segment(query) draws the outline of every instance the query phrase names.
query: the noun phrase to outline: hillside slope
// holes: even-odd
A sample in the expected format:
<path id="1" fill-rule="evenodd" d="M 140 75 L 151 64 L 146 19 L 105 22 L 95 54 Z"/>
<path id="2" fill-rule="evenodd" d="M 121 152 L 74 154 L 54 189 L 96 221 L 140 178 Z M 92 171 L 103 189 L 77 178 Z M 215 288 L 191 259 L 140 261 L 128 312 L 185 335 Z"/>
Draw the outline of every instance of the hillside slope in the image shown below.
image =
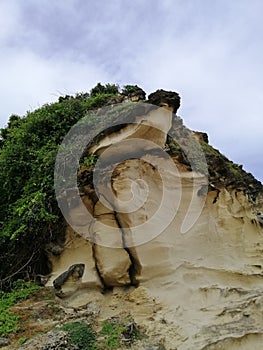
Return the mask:
<path id="1" fill-rule="evenodd" d="M 3 287 L 11 278 L 33 276 L 46 282 L 46 286 L 54 289 L 59 303 L 75 310 L 89 304 L 99 311 L 97 322 L 116 317 L 130 317 L 143 329 L 145 335 L 162 349 L 261 349 L 263 336 L 262 309 L 263 246 L 262 231 L 263 191 L 262 184 L 210 146 L 206 134 L 188 130 L 176 114 L 181 100 L 177 93 L 158 90 L 145 100 L 145 95 L 139 87 L 126 86 L 122 94 L 111 88 L 98 86 L 91 93 L 63 98 L 56 104 L 45 106 L 22 119 L 13 117 L 2 133 L 1 164 L 3 171 L 0 179 L 5 190 L 1 205 L 3 215 L 0 248 L 2 252 L 1 277 Z M 144 345 L 134 342 L 133 349 L 141 349 Z M 11 263 L 14 255 L 18 255 L 17 266 Z M 55 189 L 53 183 L 53 170 L 55 166 Z M 70 129 L 68 136 L 62 139 Z"/>

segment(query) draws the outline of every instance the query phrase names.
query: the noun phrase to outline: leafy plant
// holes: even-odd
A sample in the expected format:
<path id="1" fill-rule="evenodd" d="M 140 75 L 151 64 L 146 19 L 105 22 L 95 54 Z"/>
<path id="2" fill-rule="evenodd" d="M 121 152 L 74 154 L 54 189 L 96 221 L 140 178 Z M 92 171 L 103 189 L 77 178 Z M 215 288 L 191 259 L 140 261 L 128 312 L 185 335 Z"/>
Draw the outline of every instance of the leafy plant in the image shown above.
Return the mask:
<path id="1" fill-rule="evenodd" d="M 124 320 L 117 318 L 113 318 L 104 322 L 102 327 L 101 334 L 103 337 L 104 335 L 101 349 L 105 349 L 109 350 L 118 348 L 125 343 L 126 345 L 130 345 L 134 340 L 140 338 L 140 333 L 134 321 L 133 320 L 125 319 Z"/>
<path id="2" fill-rule="evenodd" d="M 95 128 L 97 123 L 96 109 L 114 102 L 118 91 L 118 86 L 113 84 L 98 84 L 88 93 L 79 93 L 74 96 L 60 97 L 58 102 L 45 105 L 33 112 L 29 112 L 23 117 L 12 115 L 6 127 L 0 130 L 0 186 L 1 190 L 0 207 L 0 287 L 5 288 L 10 285 L 11 280 L 24 277 L 25 275 L 46 274 L 50 273 L 47 261 L 46 244 L 60 239 L 64 231 L 61 224 L 63 219 L 55 197 L 53 173 L 58 149 L 68 131 L 79 121 L 86 117 L 83 127 Z M 84 164 L 95 165 L 96 157 L 92 156 L 85 159 Z M 80 129 L 82 124 L 77 125 Z"/>
<path id="3" fill-rule="evenodd" d="M 26 343 L 28 339 L 27 337 L 22 337 L 20 338 L 19 339 L 19 344 L 22 345 Z"/>
<path id="4" fill-rule="evenodd" d="M 96 155 L 92 154 L 84 158 L 80 165 L 81 166 L 95 166 L 96 163 L 98 158 Z"/>
<path id="5" fill-rule="evenodd" d="M 72 322 L 74 323 L 70 323 L 63 325 L 62 329 L 67 332 L 69 336 L 72 343 L 76 345 L 77 345 L 80 350 L 93 350 L 97 349 L 97 347 L 96 334 L 88 324 L 84 322 Z"/>
<path id="6" fill-rule="evenodd" d="M 122 90 L 122 95 L 127 96 L 132 96 L 137 95 L 141 96 L 142 99 L 145 99 L 146 94 L 145 93 L 143 90 L 143 89 L 136 85 L 125 85 Z"/>
<path id="7" fill-rule="evenodd" d="M 95 109 L 100 108 L 106 105 L 112 100 L 115 95 L 116 94 L 108 94 L 110 93 L 104 94 L 97 94 L 93 96 L 85 101 L 85 107 L 90 110 L 91 109 Z"/>
<path id="8" fill-rule="evenodd" d="M 19 330 L 19 317 L 11 312 L 10 308 L 14 305 L 19 301 L 27 298 L 32 295 L 41 288 L 35 284 L 31 282 L 25 282 L 21 280 L 17 280 L 14 284 L 12 290 L 7 293 L 0 291 L 0 337 L 4 337 L 13 332 Z"/>
<path id="9" fill-rule="evenodd" d="M 123 326 L 116 323 L 109 322 L 105 322 L 101 331 L 101 334 L 106 336 L 105 337 L 104 342 L 104 346 L 106 346 L 106 349 L 114 349 L 118 348 L 121 344 L 121 338 L 122 332 L 126 329 Z"/>
<path id="10" fill-rule="evenodd" d="M 109 84 L 103 85 L 100 83 L 98 83 L 95 87 L 91 89 L 90 94 L 91 97 L 94 97 L 98 95 L 105 94 L 111 94 L 115 95 L 118 94 L 119 90 L 119 89 L 118 85 L 114 84 Z"/>

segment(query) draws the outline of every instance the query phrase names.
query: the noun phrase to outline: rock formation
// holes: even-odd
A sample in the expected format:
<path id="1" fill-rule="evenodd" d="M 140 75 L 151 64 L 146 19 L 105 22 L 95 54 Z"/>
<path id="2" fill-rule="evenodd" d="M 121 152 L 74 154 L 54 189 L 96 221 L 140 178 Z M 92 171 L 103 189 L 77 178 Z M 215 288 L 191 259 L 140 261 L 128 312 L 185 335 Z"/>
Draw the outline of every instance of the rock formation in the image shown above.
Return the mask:
<path id="1" fill-rule="evenodd" d="M 208 145 L 207 134 L 187 130 L 180 119 L 175 114 L 181 103 L 178 94 L 159 90 L 149 96 L 149 102 L 157 108 L 140 106 L 133 117 L 134 123 L 124 121 L 121 127 L 114 127 L 99 136 L 86 150 L 86 154 L 99 156 L 96 166 L 87 166 L 79 169 L 79 194 L 82 201 L 76 201 L 73 196 L 66 196 L 68 216 L 71 226 L 67 227 L 63 250 L 60 255 L 49 253 L 53 268 L 52 276 L 48 283 L 58 288 L 71 305 L 85 304 L 94 297 L 94 291 L 112 290 L 122 295 L 124 308 L 128 306 L 133 294 L 145 292 L 146 304 L 155 299 L 159 306 L 150 314 L 141 307 L 141 316 L 137 310 L 133 315 L 149 330 L 149 335 L 160 332 L 164 348 L 185 350 L 194 349 L 261 349 L 263 340 L 263 276 L 262 185 L 251 176 Z M 69 278 L 80 265 L 76 277 L 68 288 Z M 126 289 L 119 287 L 130 287 L 129 296 Z"/>

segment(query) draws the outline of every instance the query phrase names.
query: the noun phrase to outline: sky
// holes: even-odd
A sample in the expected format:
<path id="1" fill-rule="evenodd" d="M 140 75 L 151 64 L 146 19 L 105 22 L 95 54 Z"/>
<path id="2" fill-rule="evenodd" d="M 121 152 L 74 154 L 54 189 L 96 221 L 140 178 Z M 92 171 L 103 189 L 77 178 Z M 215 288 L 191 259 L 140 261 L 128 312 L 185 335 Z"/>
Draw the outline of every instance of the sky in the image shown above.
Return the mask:
<path id="1" fill-rule="evenodd" d="M 263 130 L 263 23 L 262 19 L 263 7 L 263 0 L 187 0 L 85 0 L 0 0 L 0 127 L 4 127 L 10 115 L 17 114 L 22 116 L 46 103 L 56 101 L 59 96 L 81 92 L 87 92 L 98 83 L 117 83 L 121 87 L 127 84 L 136 84 L 143 88 L 148 94 L 160 88 L 178 92 L 181 97 L 181 106 L 178 113 L 190 129 L 207 132 L 211 144 L 236 163 L 244 165 L 244 169 L 263 182 L 263 161 L 262 157 L 263 141 L 261 134 Z"/>

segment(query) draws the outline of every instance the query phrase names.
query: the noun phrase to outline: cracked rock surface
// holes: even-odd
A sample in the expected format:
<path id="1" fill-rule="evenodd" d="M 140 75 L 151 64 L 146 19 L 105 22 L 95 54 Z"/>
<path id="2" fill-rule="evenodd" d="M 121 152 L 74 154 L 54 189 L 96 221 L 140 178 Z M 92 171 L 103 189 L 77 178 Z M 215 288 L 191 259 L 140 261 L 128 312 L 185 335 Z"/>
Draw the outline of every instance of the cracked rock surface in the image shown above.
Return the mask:
<path id="1" fill-rule="evenodd" d="M 129 125 L 124 133 L 114 132 L 98 142 L 91 151 L 95 154 L 101 154 L 102 150 L 109 149 L 108 157 L 116 163 L 110 182 L 111 192 L 109 192 L 109 183 L 105 182 L 109 170 L 106 166 L 100 178 L 100 191 L 94 196 L 94 189 L 89 183 L 83 184 L 81 190 L 82 202 L 96 220 L 84 215 L 80 207 L 68 206 L 79 230 L 67 228 L 64 249 L 59 256 L 49 255 L 54 268 L 49 285 L 73 264 L 85 264 L 85 270 L 79 280 L 65 283 L 61 288 L 71 305 L 80 305 L 100 291 L 111 288 L 127 287 L 134 288 L 127 298 L 120 304 L 118 298 L 112 299 L 113 313 L 127 307 L 128 297 L 138 301 L 138 308 L 128 310 L 137 321 L 144 324 L 150 334 L 159 334 L 165 349 L 196 350 L 222 349 L 226 350 L 245 349 L 261 350 L 263 341 L 263 230 L 256 213 L 263 212 L 262 198 L 258 196 L 254 201 L 243 190 L 218 184 L 208 183 L 206 176 L 200 172 L 191 171 L 172 154 L 168 159 L 159 155 L 156 149 L 165 147 L 167 133 L 172 125 L 172 111 L 163 108 L 140 118 L 145 121 L 149 117 L 150 125 Z M 127 141 L 133 135 L 146 141 L 154 140 L 154 144 L 147 143 L 147 152 L 143 153 L 139 143 L 141 159 L 134 159 L 129 156 L 134 150 L 126 146 L 127 159 L 118 162 L 120 135 Z M 143 304 L 139 313 L 140 305 L 144 291 L 150 307 L 150 300 L 157 300 L 161 307 L 148 315 Z M 189 220 L 196 218 L 194 224 L 183 234 L 181 229 L 187 216 Z M 158 129 L 152 127 L 158 123 Z M 175 167 L 170 166 L 171 160 Z M 152 349 L 158 348 L 153 344 Z"/>

